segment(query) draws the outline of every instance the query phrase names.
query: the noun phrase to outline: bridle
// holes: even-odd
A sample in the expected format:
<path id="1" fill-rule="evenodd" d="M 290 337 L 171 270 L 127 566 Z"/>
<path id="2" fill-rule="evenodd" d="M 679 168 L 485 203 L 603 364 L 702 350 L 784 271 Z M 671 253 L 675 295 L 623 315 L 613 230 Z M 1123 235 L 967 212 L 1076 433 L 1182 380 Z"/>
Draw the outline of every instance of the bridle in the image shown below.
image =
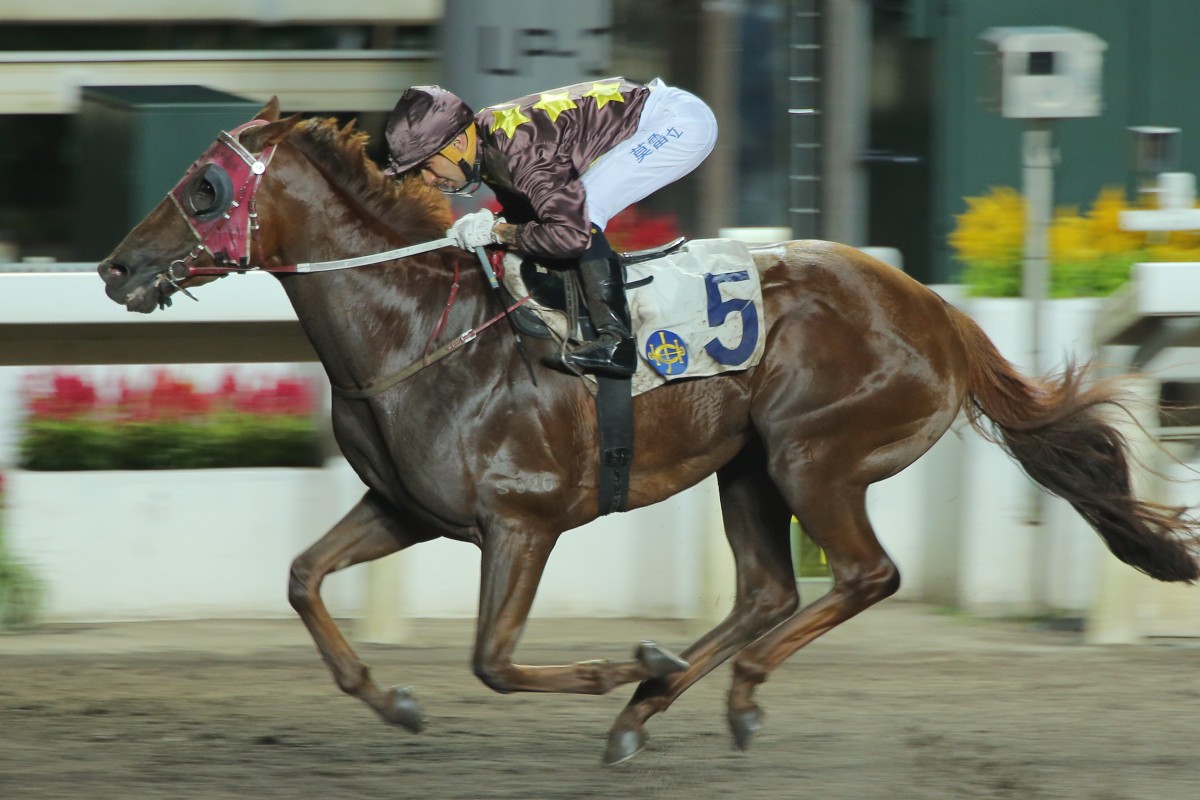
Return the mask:
<path id="1" fill-rule="evenodd" d="M 237 138 L 244 132 L 268 124 L 263 120 L 253 120 L 227 132 L 223 130 L 215 141 L 188 170 L 168 195 L 197 240 L 195 247 L 183 258 L 172 263 L 164 276 L 175 288 L 183 290 L 178 281 L 195 276 L 222 276 L 251 269 L 250 244 L 259 228 L 255 196 L 278 145 L 270 144 L 258 155 L 250 153 Z M 201 265 L 196 261 L 205 252 L 211 257 L 211 265 Z"/>
<path id="2" fill-rule="evenodd" d="M 259 228 L 255 197 L 275 152 L 276 144 L 267 145 L 257 156 L 245 148 L 238 139 L 242 133 L 269 124 L 263 120 L 253 120 L 227 132 L 222 131 L 215 142 L 199 157 L 170 192 L 168 196 L 196 238 L 196 245 L 185 257 L 172 262 L 161 278 L 191 298 L 191 294 L 179 282 L 194 276 L 222 276 L 252 270 L 276 273 L 304 273 L 347 269 L 379 263 L 454 245 L 455 239 L 448 237 L 373 254 L 321 262 L 269 265 L 251 264 L 251 245 Z M 197 259 L 207 253 L 212 263 L 202 265 Z M 495 286 L 494 279 L 484 259 L 485 269 Z"/>

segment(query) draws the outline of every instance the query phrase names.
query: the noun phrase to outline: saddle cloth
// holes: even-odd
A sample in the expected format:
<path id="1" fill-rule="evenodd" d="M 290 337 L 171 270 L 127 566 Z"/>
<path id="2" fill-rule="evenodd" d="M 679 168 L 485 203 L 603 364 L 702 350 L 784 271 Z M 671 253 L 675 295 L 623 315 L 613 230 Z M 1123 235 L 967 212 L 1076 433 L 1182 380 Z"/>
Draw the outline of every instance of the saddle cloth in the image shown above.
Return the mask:
<path id="1" fill-rule="evenodd" d="M 631 382 L 634 396 L 680 378 L 694 378 L 747 369 L 758 364 L 763 352 L 766 328 L 758 270 L 745 243 L 729 239 L 692 240 L 676 251 L 659 258 L 627 266 L 627 295 L 640 356 L 638 368 Z M 566 313 L 529 301 L 525 306 L 537 314 L 560 342 L 568 336 Z M 521 257 L 511 254 L 505 257 L 504 285 L 516 298 L 528 295 L 520 274 Z"/>

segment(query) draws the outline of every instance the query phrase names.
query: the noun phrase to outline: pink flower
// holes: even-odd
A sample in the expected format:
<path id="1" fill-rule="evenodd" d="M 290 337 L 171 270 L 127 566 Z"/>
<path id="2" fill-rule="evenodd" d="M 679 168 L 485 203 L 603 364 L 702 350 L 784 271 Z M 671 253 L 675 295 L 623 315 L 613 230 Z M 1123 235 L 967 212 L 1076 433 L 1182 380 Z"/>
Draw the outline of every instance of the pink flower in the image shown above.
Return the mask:
<path id="1" fill-rule="evenodd" d="M 115 398 L 103 402 L 94 384 L 78 376 L 55 372 L 27 378 L 25 390 L 26 408 L 31 418 L 61 420 L 80 418 L 110 419 L 120 422 L 199 420 L 217 413 L 230 412 L 269 415 L 307 416 L 316 411 L 317 393 L 311 380 L 285 377 L 256 389 L 240 383 L 232 371 L 225 373 L 217 390 L 210 393 L 200 391 L 189 381 L 175 376 L 164 369 L 154 373 L 152 383 L 146 387 L 133 386 L 122 378 L 116 382 Z"/>
<path id="2" fill-rule="evenodd" d="M 88 415 L 97 409 L 98 396 L 94 385 L 77 376 L 55 372 L 50 375 L 49 387 L 44 385 L 40 388 L 31 388 L 27 382 L 26 391 L 26 405 L 31 416 L 49 419 L 69 419 Z"/>

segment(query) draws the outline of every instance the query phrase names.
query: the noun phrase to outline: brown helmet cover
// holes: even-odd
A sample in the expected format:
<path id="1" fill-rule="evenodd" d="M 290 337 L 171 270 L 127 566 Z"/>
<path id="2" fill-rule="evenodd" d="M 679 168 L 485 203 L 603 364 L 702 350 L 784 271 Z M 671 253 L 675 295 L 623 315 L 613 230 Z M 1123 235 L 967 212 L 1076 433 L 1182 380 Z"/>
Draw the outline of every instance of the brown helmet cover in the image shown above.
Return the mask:
<path id="1" fill-rule="evenodd" d="M 404 92 L 396 103 L 386 127 L 385 136 L 389 151 L 388 173 L 398 174 L 411 170 L 438 152 L 469 124 L 474 121 L 474 112 L 462 99 L 437 85 L 411 87 Z"/>

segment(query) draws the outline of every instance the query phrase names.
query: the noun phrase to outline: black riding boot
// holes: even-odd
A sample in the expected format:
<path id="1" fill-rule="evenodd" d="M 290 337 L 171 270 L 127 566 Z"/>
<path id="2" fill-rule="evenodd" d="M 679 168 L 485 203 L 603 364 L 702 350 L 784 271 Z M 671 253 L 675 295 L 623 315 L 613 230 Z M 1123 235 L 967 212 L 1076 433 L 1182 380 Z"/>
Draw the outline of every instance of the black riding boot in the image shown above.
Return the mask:
<path id="1" fill-rule="evenodd" d="M 586 342 L 562 355 L 563 360 L 575 370 L 621 378 L 632 376 L 636 369 L 636 344 L 631 331 L 631 322 L 618 258 L 609 245 L 603 233 L 593 229 L 591 244 L 583 255 L 579 266 L 584 302 L 597 334 L 596 340 Z"/>

